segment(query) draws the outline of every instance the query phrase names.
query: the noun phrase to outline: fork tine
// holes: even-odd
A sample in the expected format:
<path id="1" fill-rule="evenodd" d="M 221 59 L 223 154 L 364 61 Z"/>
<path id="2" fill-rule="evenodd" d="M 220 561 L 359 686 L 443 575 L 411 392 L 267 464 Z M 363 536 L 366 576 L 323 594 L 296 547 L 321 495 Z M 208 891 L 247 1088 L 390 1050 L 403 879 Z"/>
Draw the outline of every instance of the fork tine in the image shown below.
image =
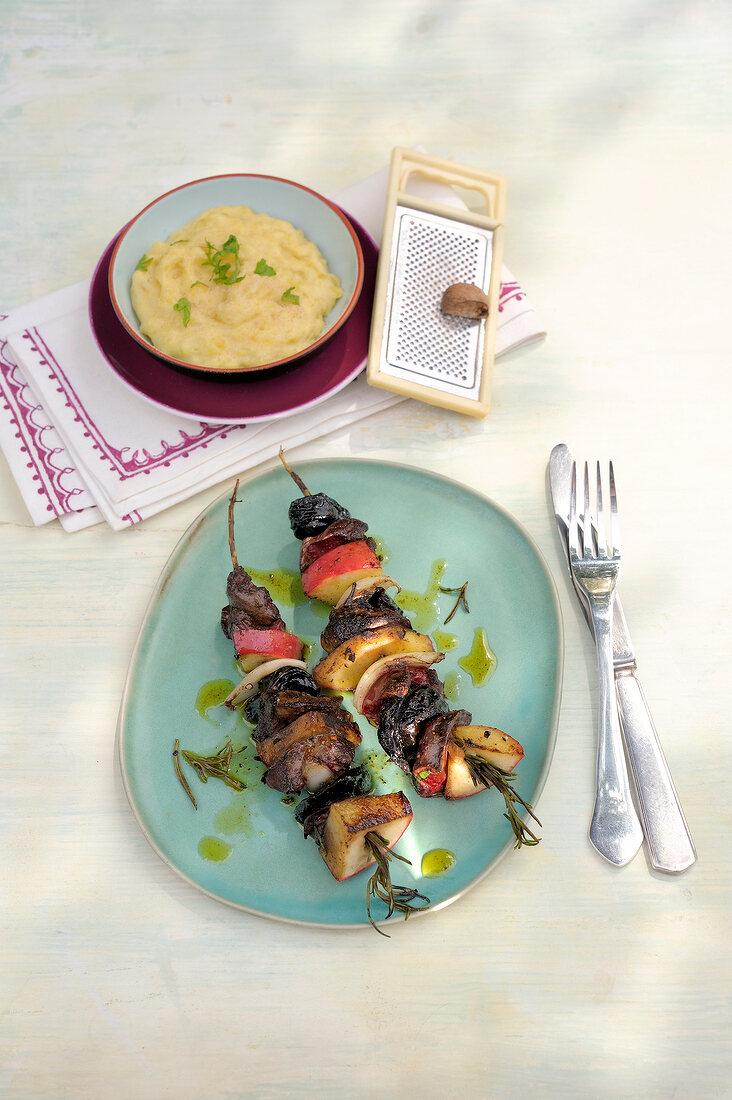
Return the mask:
<path id="1" fill-rule="evenodd" d="M 587 461 L 584 467 L 584 501 L 583 524 L 583 552 L 585 557 L 593 557 L 592 515 L 590 505 L 589 474 L 589 469 Z"/>
<path id="2" fill-rule="evenodd" d="M 602 484 L 601 467 L 598 460 L 596 470 L 597 492 L 597 515 L 596 520 L 598 552 L 598 556 L 602 558 L 607 558 L 607 548 L 605 524 L 602 493 Z"/>
<path id="3" fill-rule="evenodd" d="M 570 499 L 568 534 L 568 546 L 571 554 L 577 557 L 579 550 L 579 543 L 576 500 L 576 487 L 577 475 L 576 462 L 572 461 L 571 474 Z"/>
<path id="4" fill-rule="evenodd" d="M 609 467 L 609 486 L 610 490 L 611 526 L 612 553 L 614 557 L 620 557 L 620 534 L 616 492 L 613 464 L 610 460 Z"/>

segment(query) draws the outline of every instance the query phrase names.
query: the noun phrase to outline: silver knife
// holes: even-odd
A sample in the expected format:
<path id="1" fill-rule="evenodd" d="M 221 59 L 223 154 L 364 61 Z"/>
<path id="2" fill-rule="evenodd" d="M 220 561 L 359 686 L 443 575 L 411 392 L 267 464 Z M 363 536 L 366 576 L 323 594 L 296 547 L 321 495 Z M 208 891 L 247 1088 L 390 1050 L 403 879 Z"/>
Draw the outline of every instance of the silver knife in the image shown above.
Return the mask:
<path id="1" fill-rule="evenodd" d="M 636 659 L 619 595 L 616 591 L 613 624 L 613 657 L 619 717 L 626 751 L 631 768 L 645 837 L 652 865 L 655 869 L 669 873 L 681 873 L 696 861 L 697 855 L 660 742 L 636 673 Z M 552 449 L 549 465 L 549 477 L 553 506 L 562 548 L 570 577 L 574 582 L 569 564 L 568 545 L 568 525 L 573 457 L 567 445 L 559 444 Z M 574 586 L 590 629 L 592 624 L 584 594 Z"/>

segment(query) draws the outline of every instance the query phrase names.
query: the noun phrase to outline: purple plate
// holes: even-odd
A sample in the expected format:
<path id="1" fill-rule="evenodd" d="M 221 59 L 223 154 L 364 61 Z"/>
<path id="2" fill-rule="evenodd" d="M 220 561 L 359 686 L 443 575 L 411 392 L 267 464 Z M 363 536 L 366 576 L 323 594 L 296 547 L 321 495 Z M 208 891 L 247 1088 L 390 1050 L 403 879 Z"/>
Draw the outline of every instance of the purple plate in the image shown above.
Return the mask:
<path id="1" fill-rule="evenodd" d="M 91 281 L 89 300 L 90 324 L 101 353 L 121 381 L 150 403 L 183 417 L 211 423 L 248 423 L 292 415 L 319 404 L 351 382 L 364 368 L 368 351 L 378 252 L 375 242 L 357 222 L 348 215 L 361 245 L 364 259 L 364 282 L 358 302 L 350 318 L 326 344 L 307 357 L 282 370 L 242 375 L 198 375 L 174 368 L 145 350 L 128 333 L 115 314 L 108 290 L 108 268 L 118 235 L 112 240 L 99 261 Z"/>

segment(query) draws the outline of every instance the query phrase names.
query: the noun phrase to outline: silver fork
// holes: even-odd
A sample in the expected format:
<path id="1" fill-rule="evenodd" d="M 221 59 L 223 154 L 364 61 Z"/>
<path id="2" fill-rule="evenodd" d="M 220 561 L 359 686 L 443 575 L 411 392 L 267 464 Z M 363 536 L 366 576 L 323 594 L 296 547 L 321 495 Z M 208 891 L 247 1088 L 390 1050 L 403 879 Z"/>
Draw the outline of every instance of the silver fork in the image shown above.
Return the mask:
<path id="1" fill-rule="evenodd" d="M 599 708 L 596 797 L 589 834 L 591 842 L 601 855 L 616 866 L 623 866 L 635 856 L 643 841 L 643 832 L 633 804 L 620 730 L 615 696 L 611 634 L 614 596 L 620 569 L 619 528 L 613 465 L 609 465 L 611 551 L 608 555 L 603 507 L 601 469 L 597 463 L 597 513 L 596 517 L 597 549 L 593 545 L 593 520 L 590 508 L 589 468 L 584 464 L 584 506 L 581 537 L 577 511 L 577 470 L 573 462 L 568 539 L 570 562 L 573 574 L 587 597 L 594 625 L 599 673 Z"/>

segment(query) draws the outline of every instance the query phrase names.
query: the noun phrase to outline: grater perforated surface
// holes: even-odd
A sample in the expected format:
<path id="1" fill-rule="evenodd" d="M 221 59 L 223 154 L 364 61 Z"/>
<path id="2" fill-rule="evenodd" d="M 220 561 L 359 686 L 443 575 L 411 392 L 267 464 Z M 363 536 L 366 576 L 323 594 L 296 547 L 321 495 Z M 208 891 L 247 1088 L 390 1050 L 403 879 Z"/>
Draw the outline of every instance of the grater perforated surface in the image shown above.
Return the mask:
<path id="1" fill-rule="evenodd" d="M 418 377 L 420 384 L 469 396 L 478 391 L 483 350 L 484 326 L 468 319 L 444 315 L 440 307 L 443 291 L 452 284 L 459 282 L 472 283 L 487 291 L 490 282 L 493 232 L 489 230 L 407 208 L 397 207 L 395 221 L 388 312 L 381 370 L 398 377 Z"/>

